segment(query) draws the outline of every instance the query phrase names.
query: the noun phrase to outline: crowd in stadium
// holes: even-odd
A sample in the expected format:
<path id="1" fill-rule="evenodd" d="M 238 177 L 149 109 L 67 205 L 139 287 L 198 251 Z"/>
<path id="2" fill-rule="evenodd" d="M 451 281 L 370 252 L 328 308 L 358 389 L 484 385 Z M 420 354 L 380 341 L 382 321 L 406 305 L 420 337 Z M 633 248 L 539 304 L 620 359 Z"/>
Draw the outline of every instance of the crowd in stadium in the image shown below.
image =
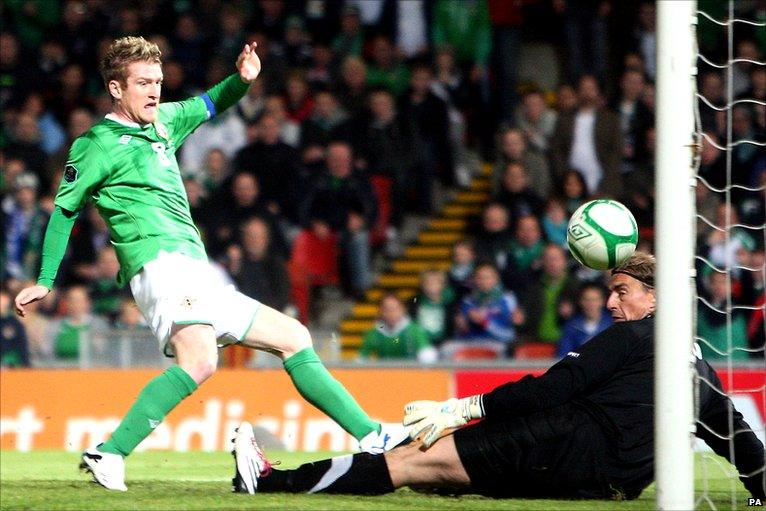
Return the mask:
<path id="1" fill-rule="evenodd" d="M 433 214 L 439 193 L 466 185 L 475 171 L 470 154 L 492 163 L 492 201 L 485 205 L 471 237 L 455 244 L 449 271 L 425 271 L 418 298 L 405 304 L 393 294 L 382 297 L 380 323 L 365 336 L 360 357 L 404 357 L 430 361 L 449 356 L 451 343 L 474 342 L 511 356 L 519 341 L 551 342 L 561 356 L 610 325 L 602 274 L 576 264 L 565 246 L 569 214 L 590 197 L 614 197 L 634 213 L 640 228 L 640 248 L 652 251 L 654 222 L 655 8 L 652 2 L 541 0 L 382 0 L 138 1 L 4 1 L 0 39 L 0 155 L 3 233 L 2 366 L 15 366 L 52 358 L 77 360 L 81 334 L 105 329 L 142 330 L 142 314 L 114 280 L 119 266 L 106 225 L 93 207 L 80 217 L 56 283 L 58 293 L 32 309 L 23 323 L 12 317 L 10 298 L 38 273 L 43 235 L 71 143 L 111 108 L 96 66 L 103 51 L 116 36 L 142 35 L 161 46 L 164 75 L 162 101 L 176 101 L 195 95 L 224 78 L 245 42 L 256 41 L 263 72 L 236 107 L 203 125 L 187 140 L 178 156 L 192 213 L 215 265 L 244 293 L 279 310 L 292 311 L 291 279 L 296 240 L 303 232 L 323 241 L 340 260 L 342 290 L 358 300 L 374 282 L 370 232 L 379 210 L 371 179 L 381 175 L 391 182 L 391 216 L 385 242 L 395 248 L 407 216 Z M 733 67 L 732 92 L 726 89 L 726 75 L 712 67 L 699 65 L 700 127 L 705 134 L 699 154 L 698 235 L 698 331 L 707 358 L 722 358 L 730 348 L 763 348 L 764 337 L 765 264 L 763 227 L 766 208 L 762 186 L 766 184 L 766 150 L 748 142 L 733 146 L 727 163 L 727 117 L 720 108 L 731 98 L 766 100 L 766 66 L 742 62 Z M 531 42 L 553 48 L 561 80 L 552 87 L 522 79 L 522 46 Z M 742 101 L 731 112 L 731 140 L 766 141 L 766 107 Z M 736 36 L 736 58 L 757 61 L 766 59 L 766 35 L 744 29 Z M 701 52 L 713 49 L 720 33 L 701 27 Z M 733 359 L 749 358 L 748 351 L 734 350 Z M 726 59 L 710 50 L 709 59 Z M 715 270 L 731 266 L 730 275 Z"/>

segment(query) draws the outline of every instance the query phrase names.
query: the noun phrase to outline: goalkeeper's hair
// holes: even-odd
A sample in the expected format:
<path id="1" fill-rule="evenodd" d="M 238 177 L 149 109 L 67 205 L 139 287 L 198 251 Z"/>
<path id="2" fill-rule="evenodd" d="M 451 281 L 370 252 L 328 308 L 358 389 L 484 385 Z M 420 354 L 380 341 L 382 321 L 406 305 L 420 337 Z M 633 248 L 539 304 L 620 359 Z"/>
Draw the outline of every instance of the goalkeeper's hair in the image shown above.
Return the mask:
<path id="1" fill-rule="evenodd" d="M 104 83 L 108 88 L 108 83 L 113 80 L 117 80 L 124 85 L 127 79 L 127 69 L 129 64 L 136 62 L 148 62 L 161 64 L 161 52 L 156 44 L 147 40 L 142 37 L 137 37 L 130 36 L 116 39 L 109 47 L 106 52 L 100 63 L 99 68 Z"/>
<path id="2" fill-rule="evenodd" d="M 655 264 L 655 257 L 647 252 L 637 251 L 623 263 L 611 271 L 611 275 L 622 274 L 626 274 L 638 280 L 647 288 L 654 288 Z"/>

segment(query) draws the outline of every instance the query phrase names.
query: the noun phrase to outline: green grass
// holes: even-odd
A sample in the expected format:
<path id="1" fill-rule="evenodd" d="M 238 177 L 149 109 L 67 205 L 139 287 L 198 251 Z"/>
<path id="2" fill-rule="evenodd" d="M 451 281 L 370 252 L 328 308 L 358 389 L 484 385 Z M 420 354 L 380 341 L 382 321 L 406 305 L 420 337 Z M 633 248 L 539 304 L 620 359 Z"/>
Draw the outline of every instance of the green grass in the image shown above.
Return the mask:
<path id="1" fill-rule="evenodd" d="M 128 493 L 108 492 L 90 482 L 88 476 L 75 470 L 80 457 L 77 453 L 55 452 L 21 453 L 3 450 L 0 454 L 0 509 L 78 510 L 82 509 L 105 510 L 173 510 L 264 509 L 287 510 L 298 509 L 369 510 L 392 509 L 425 510 L 467 509 L 472 510 L 503 509 L 545 510 L 550 509 L 589 510 L 615 510 L 654 509 L 654 491 L 652 486 L 637 500 L 626 502 L 527 500 L 518 499 L 496 500 L 476 496 L 444 497 L 425 495 L 404 489 L 390 495 L 374 497 L 314 495 L 261 494 L 253 496 L 229 493 L 233 468 L 231 456 L 226 453 L 186 453 L 164 452 L 137 453 L 131 456 L 127 468 Z M 737 488 L 736 506 L 744 509 L 747 496 L 738 481 L 734 485 L 722 472 L 716 463 L 708 461 L 710 487 L 708 494 L 718 509 L 731 509 L 731 487 Z M 326 457 L 326 453 L 297 453 L 269 452 L 271 460 L 280 460 L 283 468 L 291 468 L 303 462 Z"/>

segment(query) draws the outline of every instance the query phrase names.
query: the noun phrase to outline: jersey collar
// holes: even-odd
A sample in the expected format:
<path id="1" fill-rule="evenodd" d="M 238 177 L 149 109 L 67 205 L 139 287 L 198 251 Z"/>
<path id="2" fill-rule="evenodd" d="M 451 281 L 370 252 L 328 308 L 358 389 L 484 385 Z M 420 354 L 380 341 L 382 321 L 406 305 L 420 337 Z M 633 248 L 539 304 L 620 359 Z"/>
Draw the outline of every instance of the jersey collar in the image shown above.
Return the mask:
<path id="1" fill-rule="evenodd" d="M 126 121 L 119 118 L 112 113 L 105 114 L 105 118 L 118 123 L 124 126 L 129 127 L 143 129 L 149 126 L 150 124 L 143 126 L 139 125 L 138 123 Z"/>

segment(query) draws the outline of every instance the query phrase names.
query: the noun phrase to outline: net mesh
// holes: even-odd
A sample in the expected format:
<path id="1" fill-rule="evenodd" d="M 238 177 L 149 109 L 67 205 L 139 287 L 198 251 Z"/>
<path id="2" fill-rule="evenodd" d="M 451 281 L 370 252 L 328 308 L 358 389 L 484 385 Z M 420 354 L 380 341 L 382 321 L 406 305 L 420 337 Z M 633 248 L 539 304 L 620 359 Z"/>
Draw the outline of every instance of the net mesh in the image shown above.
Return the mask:
<path id="1" fill-rule="evenodd" d="M 763 97 L 753 97 L 757 89 L 742 87 L 766 67 L 766 62 L 757 55 L 757 38 L 766 36 L 766 23 L 753 11 L 747 11 L 749 4 L 731 0 L 697 12 L 697 60 L 699 83 L 695 105 L 695 136 L 698 149 L 695 161 L 697 196 L 697 236 L 695 308 L 695 340 L 708 360 L 716 366 L 727 394 L 738 408 L 755 411 L 755 418 L 748 421 L 756 434 L 764 441 L 763 423 L 756 410 L 766 410 L 766 388 L 763 377 L 741 381 L 738 369 L 744 366 L 763 376 L 763 356 L 766 348 L 764 302 L 766 283 L 766 267 L 763 256 L 766 234 L 764 197 L 766 193 L 766 172 L 763 168 L 766 152 L 763 128 L 766 104 Z M 703 451 L 696 491 L 696 508 L 717 509 L 715 502 L 721 503 L 720 486 L 711 484 L 713 479 L 726 477 L 731 509 L 745 506 L 735 467 L 707 451 Z M 697 375 L 697 384 L 713 387 L 712 383 Z M 729 441 L 730 455 L 734 456 L 733 437 L 721 437 Z M 698 428 L 705 428 L 714 433 L 708 425 L 698 421 Z M 729 409 L 730 431 L 734 417 Z"/>

